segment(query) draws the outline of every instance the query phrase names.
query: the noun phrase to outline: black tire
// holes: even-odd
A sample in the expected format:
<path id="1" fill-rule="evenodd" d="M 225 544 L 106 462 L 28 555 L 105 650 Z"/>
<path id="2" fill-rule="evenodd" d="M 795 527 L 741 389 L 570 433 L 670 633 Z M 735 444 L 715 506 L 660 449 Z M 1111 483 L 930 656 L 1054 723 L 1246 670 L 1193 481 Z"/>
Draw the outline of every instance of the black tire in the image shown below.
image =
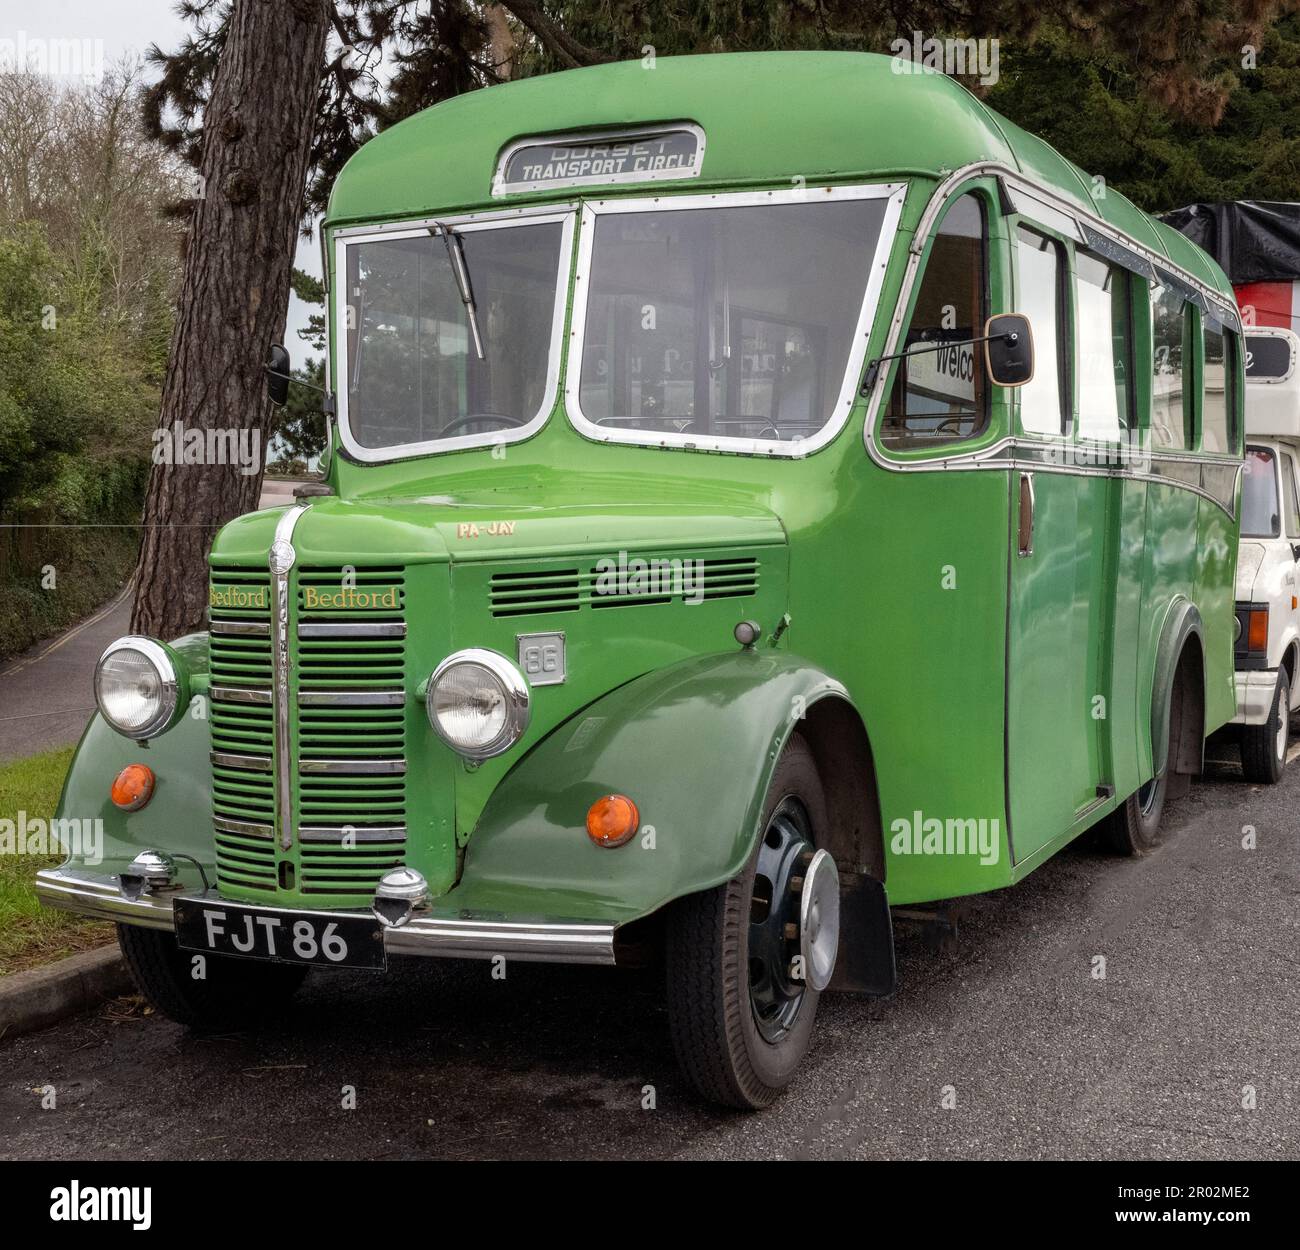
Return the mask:
<path id="1" fill-rule="evenodd" d="M 206 1030 L 240 1028 L 260 1022 L 288 1002 L 305 978 L 307 968 L 211 955 L 200 956 L 206 961 L 205 979 L 197 980 L 191 975 L 197 953 L 181 950 L 173 933 L 118 924 L 119 947 L 138 990 L 158 1012 L 187 1027 Z"/>
<path id="2" fill-rule="evenodd" d="M 1169 787 L 1170 776 L 1174 760 L 1174 738 L 1180 707 L 1171 708 L 1169 739 L 1164 766 L 1159 776 L 1138 789 L 1099 825 L 1102 842 L 1117 854 L 1132 857 L 1142 856 L 1153 850 L 1161 840 L 1161 821 Z M 1181 685 L 1176 680 L 1172 698 L 1181 699 Z"/>
<path id="3" fill-rule="evenodd" d="M 1280 669 L 1269 718 L 1263 725 L 1246 725 L 1241 727 L 1240 744 L 1243 773 L 1247 780 L 1261 784 L 1276 784 L 1281 778 L 1284 770 L 1289 739 L 1290 693 L 1286 671 Z"/>
<path id="4" fill-rule="evenodd" d="M 673 1044 L 680 1065 L 701 1095 L 712 1101 L 749 1111 L 768 1106 L 791 1080 L 809 1047 L 819 994 L 809 986 L 802 987 L 792 1020 L 773 1041 L 761 1034 L 751 995 L 749 937 L 757 867 L 764 842 L 762 838 L 741 874 L 714 889 L 678 900 L 669 911 L 665 930 L 668 1014 Z M 765 801 L 761 826 L 766 837 L 775 813 L 799 804 L 807 816 L 813 845 L 824 844 L 828 826 L 824 792 L 812 753 L 800 736 L 791 739 L 777 764 Z"/>

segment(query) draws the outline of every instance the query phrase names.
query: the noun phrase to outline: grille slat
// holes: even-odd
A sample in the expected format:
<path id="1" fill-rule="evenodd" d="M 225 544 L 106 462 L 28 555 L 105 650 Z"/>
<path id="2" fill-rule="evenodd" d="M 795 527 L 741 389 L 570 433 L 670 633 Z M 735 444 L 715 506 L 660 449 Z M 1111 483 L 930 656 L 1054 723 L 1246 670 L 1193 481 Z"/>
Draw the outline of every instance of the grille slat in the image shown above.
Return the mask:
<path id="1" fill-rule="evenodd" d="M 760 563 L 756 557 L 710 557 L 646 555 L 636 557 L 642 564 L 611 570 L 599 568 L 512 571 L 493 574 L 489 584 L 489 607 L 494 618 L 572 612 L 589 609 L 645 607 L 753 596 L 759 589 Z"/>

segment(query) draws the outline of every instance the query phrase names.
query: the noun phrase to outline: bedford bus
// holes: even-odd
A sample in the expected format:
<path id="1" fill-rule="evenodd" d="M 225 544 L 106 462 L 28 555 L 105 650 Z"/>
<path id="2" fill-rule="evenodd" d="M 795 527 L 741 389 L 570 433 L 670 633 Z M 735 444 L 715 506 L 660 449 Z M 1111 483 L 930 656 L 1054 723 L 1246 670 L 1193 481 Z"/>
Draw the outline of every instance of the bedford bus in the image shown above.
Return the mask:
<path id="1" fill-rule="evenodd" d="M 324 485 L 291 505 L 234 519 L 213 542 L 209 628 L 178 640 L 125 637 L 107 649 L 95 675 L 98 706 L 64 788 L 63 813 L 103 818 L 106 856 L 41 873 L 44 901 L 113 920 L 141 990 L 162 1013 L 195 1027 L 238 1024 L 289 996 L 309 969 L 382 968 L 396 955 L 662 966 L 679 1064 L 707 1099 L 762 1108 L 790 1082 L 809 1046 L 821 992 L 891 993 L 896 977 L 890 910 L 1013 886 L 1090 828 L 1130 856 L 1156 844 L 1165 800 L 1201 768 L 1205 737 L 1234 716 L 1233 587 L 1242 450 L 1239 322 L 1228 281 L 1205 254 L 942 76 L 872 54 L 772 53 L 670 58 L 562 72 L 462 95 L 390 128 L 363 146 L 337 178 L 323 230 L 330 309 L 331 456 Z M 283 399 L 287 356 L 276 348 L 269 385 Z"/>

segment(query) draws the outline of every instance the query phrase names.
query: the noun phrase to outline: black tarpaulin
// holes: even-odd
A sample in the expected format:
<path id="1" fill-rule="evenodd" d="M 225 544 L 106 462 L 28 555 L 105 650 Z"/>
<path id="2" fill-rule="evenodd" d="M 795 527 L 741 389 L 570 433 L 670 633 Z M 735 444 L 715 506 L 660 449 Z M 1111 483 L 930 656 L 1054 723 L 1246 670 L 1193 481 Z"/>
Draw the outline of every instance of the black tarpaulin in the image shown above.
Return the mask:
<path id="1" fill-rule="evenodd" d="M 1300 204 L 1283 202 L 1237 201 L 1188 205 L 1163 215 L 1162 220 L 1185 234 L 1213 257 L 1234 284 L 1300 279 Z"/>

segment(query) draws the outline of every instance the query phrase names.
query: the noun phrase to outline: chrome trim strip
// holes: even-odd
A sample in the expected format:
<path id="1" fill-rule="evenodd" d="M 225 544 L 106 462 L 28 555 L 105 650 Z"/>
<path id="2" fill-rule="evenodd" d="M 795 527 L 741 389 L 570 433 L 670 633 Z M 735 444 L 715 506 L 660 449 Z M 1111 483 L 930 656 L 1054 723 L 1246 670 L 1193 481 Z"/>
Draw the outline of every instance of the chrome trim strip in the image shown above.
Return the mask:
<path id="1" fill-rule="evenodd" d="M 262 637 L 269 637 L 271 631 L 269 622 L 216 619 L 212 619 L 209 624 L 209 633 L 219 635 Z"/>
<path id="2" fill-rule="evenodd" d="M 215 766 L 232 768 L 260 772 L 273 772 L 273 761 L 269 756 L 247 755 L 227 752 L 211 751 L 210 756 L 210 762 Z"/>
<path id="3" fill-rule="evenodd" d="M 523 426 L 380 448 L 365 447 L 354 438 L 348 420 L 349 384 L 344 376 L 335 390 L 337 428 L 341 444 L 351 458 L 364 463 L 381 463 L 423 455 L 510 443 L 531 437 L 543 427 L 553 411 L 561 380 L 560 364 L 565 342 L 564 330 L 571 284 L 576 204 L 546 205 L 543 211 L 512 210 L 415 220 L 385 229 L 370 226 L 354 231 L 342 230 L 332 233 L 335 271 L 345 277 L 337 282 L 333 298 L 337 326 L 347 326 L 347 248 L 374 239 L 429 238 L 429 228 L 448 224 L 465 232 L 558 222 L 562 228 L 555 282 L 546 377 L 540 409 Z M 347 360 L 346 334 L 338 358 Z"/>
<path id="4" fill-rule="evenodd" d="M 218 702 L 243 703 L 261 705 L 271 705 L 273 701 L 273 692 L 269 689 L 228 687 L 214 685 L 209 688 L 209 696 L 211 700 Z"/>
<path id="5" fill-rule="evenodd" d="M 289 574 L 296 560 L 292 539 L 295 527 L 309 505 L 299 504 L 288 508 L 279 519 L 268 556 L 268 566 L 272 575 L 273 621 L 275 627 L 272 656 L 274 703 L 273 731 L 276 763 L 275 811 L 281 849 L 288 851 L 293 845 L 291 773 L 292 744 L 289 729 L 289 674 L 291 662 L 289 648 Z"/>
<path id="6" fill-rule="evenodd" d="M 571 343 L 564 386 L 565 411 L 572 426 L 586 438 L 598 442 L 785 458 L 803 458 L 831 442 L 847 424 L 856 404 L 870 336 L 877 318 L 884 278 L 897 234 L 908 184 L 903 182 L 869 182 L 852 185 L 798 187 L 792 190 L 703 193 L 629 199 L 590 200 L 583 204 L 569 338 Z M 789 203 L 816 203 L 856 199 L 885 199 L 885 211 L 864 287 L 848 358 L 831 414 L 825 424 L 810 437 L 790 442 L 772 440 L 614 429 L 589 422 L 580 409 L 580 388 L 595 221 L 600 213 L 629 214 L 641 212 L 710 209 Z"/>
<path id="7" fill-rule="evenodd" d="M 269 824 L 241 821 L 219 816 L 214 818 L 214 828 L 217 833 L 225 833 L 274 840 L 274 828 Z"/>
<path id="8" fill-rule="evenodd" d="M 317 622 L 299 623 L 297 627 L 297 636 L 302 639 L 338 638 L 347 639 L 376 638 L 405 638 L 407 631 L 406 622 L 389 621 L 385 622 L 371 622 L 321 623 Z"/>
<path id="9" fill-rule="evenodd" d="M 499 955 L 520 961 L 613 965 L 616 961 L 614 951 L 616 925 L 550 917 L 514 921 L 505 917 L 479 918 L 462 913 L 455 915 L 417 915 L 402 927 L 383 930 L 387 953 L 430 957 L 491 958 Z M 57 868 L 38 871 L 35 890 L 43 904 L 95 917 L 161 930 L 174 930 L 173 895 L 145 894 L 133 902 L 120 897 L 115 876 L 97 875 L 69 868 Z M 179 895 L 191 901 L 227 902 L 242 909 L 328 921 L 343 916 L 369 916 L 369 911 L 317 911 L 248 904 L 196 892 Z M 450 898 L 441 900 L 442 906 L 449 906 Z"/>
<path id="10" fill-rule="evenodd" d="M 359 758 L 355 759 L 299 759 L 299 774 L 394 775 L 404 775 L 407 768 L 405 759 Z"/>
<path id="11" fill-rule="evenodd" d="M 381 690 L 367 691 L 345 690 L 336 691 L 324 690 L 300 691 L 298 695 L 298 707 L 400 707 L 405 705 L 407 698 L 404 690 Z"/>
<path id="12" fill-rule="evenodd" d="M 378 842 L 405 842 L 407 834 L 406 825 L 363 827 L 315 826 L 304 826 L 297 830 L 299 841 L 304 843 L 342 844 L 346 839 L 357 843 Z"/>

